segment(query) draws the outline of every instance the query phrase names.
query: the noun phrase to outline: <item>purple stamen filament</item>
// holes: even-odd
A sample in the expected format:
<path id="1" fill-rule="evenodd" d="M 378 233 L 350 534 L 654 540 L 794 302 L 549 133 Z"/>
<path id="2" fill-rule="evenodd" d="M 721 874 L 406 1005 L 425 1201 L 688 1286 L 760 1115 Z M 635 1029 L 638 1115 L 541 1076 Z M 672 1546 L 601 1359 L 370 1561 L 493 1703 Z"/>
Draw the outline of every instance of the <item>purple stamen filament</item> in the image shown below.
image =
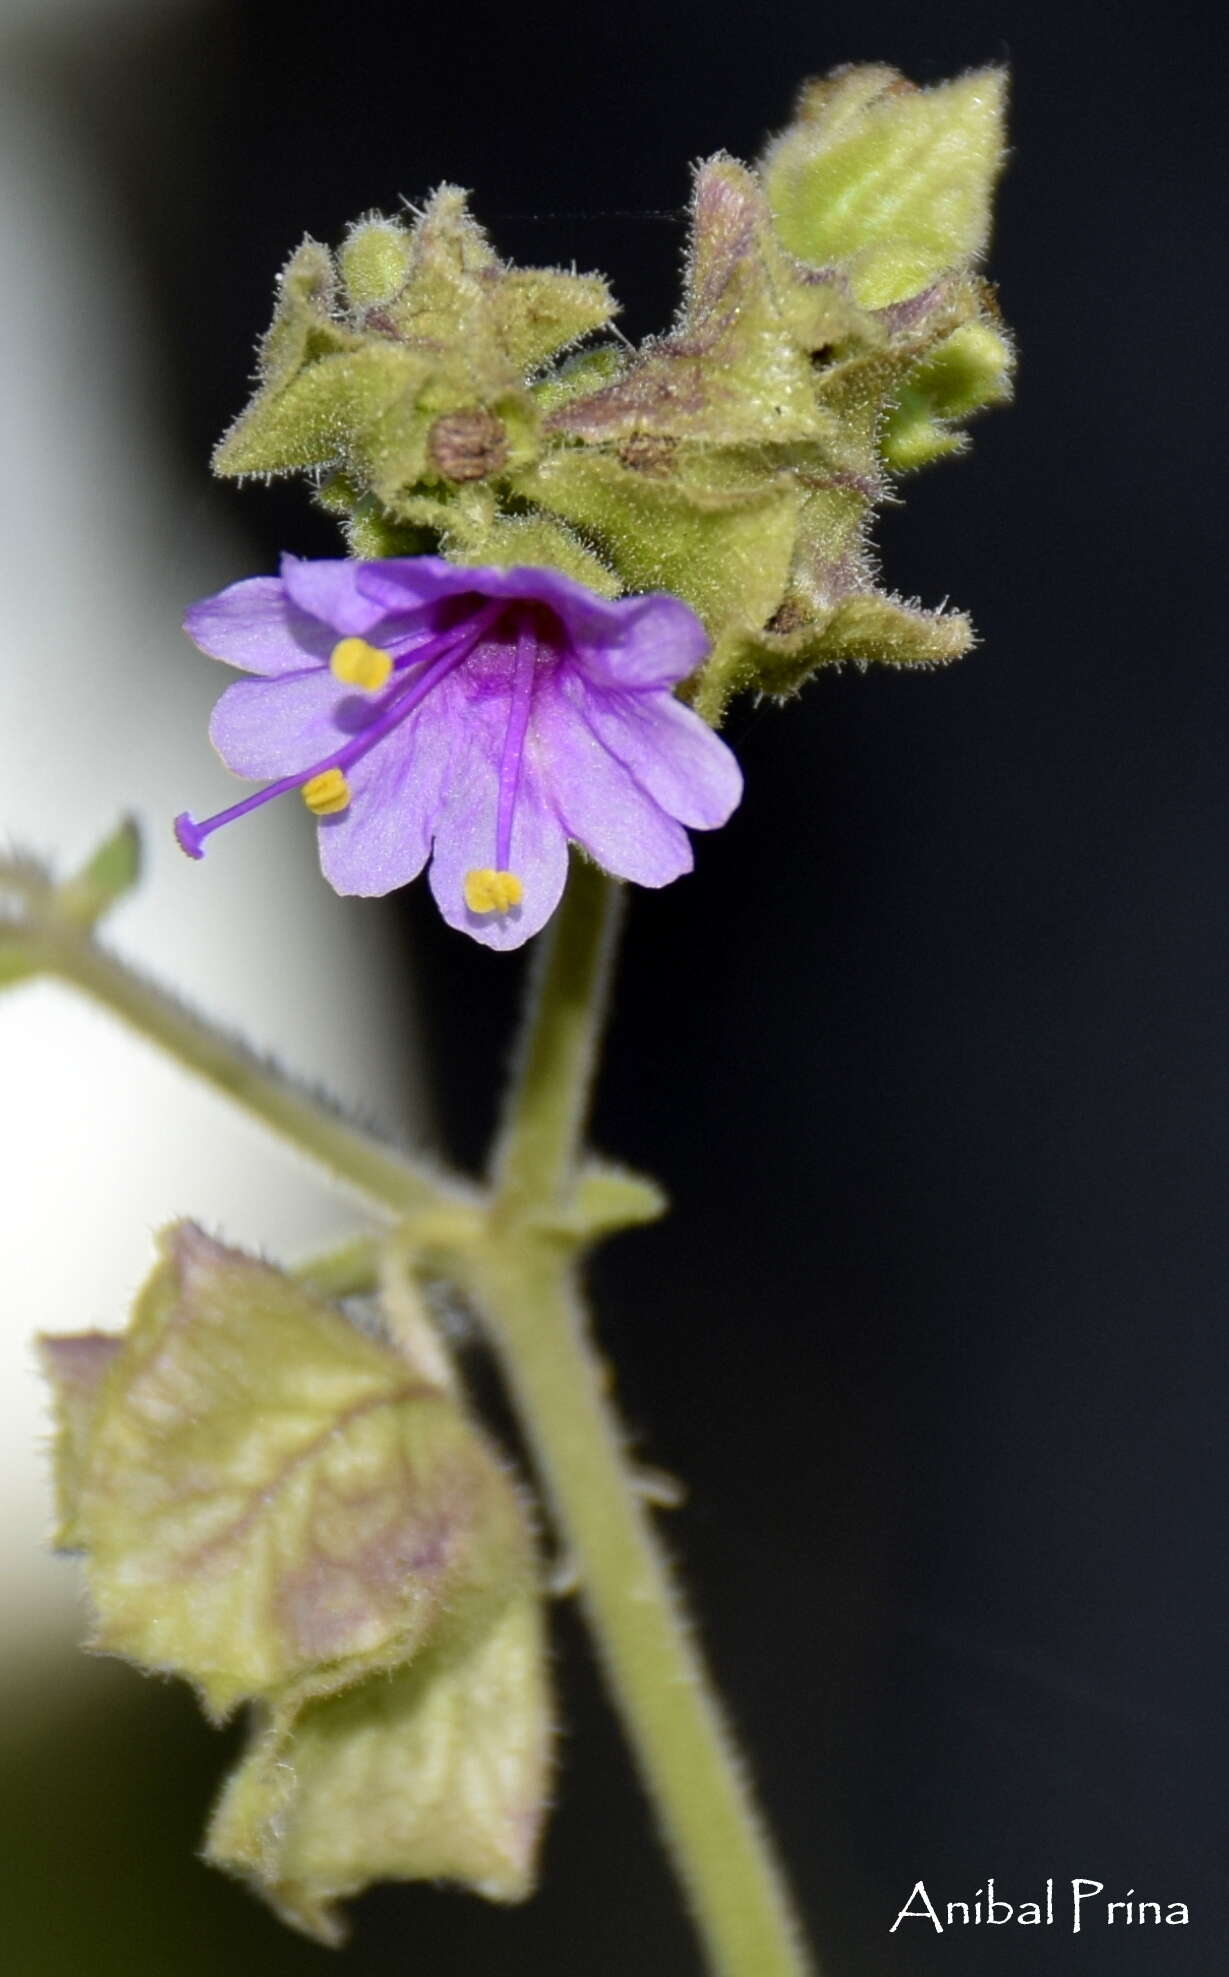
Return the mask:
<path id="1" fill-rule="evenodd" d="M 253 795 L 198 824 L 185 813 L 175 820 L 175 833 L 182 848 L 193 858 L 203 857 L 203 841 L 216 830 L 281 795 L 297 790 L 332 768 L 344 772 L 413 712 L 439 683 L 470 655 L 476 645 L 505 607 L 503 600 L 495 600 L 465 623 L 413 649 L 411 657 L 434 654 L 411 681 L 400 677 L 383 698 L 383 707 L 362 731 L 327 757 L 301 771 L 274 781 Z"/>
<path id="2" fill-rule="evenodd" d="M 520 615 L 513 680 L 508 720 L 500 764 L 495 860 L 496 870 L 509 870 L 512 829 L 526 734 L 531 707 L 538 650 L 528 613 Z"/>

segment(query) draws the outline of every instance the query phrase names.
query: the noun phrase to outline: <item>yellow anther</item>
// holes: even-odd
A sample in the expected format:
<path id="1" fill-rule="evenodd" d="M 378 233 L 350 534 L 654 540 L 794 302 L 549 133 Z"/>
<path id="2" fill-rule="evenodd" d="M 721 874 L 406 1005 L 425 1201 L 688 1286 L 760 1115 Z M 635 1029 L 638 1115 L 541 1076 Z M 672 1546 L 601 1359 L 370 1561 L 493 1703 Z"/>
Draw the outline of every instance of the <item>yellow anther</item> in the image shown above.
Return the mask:
<path id="1" fill-rule="evenodd" d="M 470 911 L 476 913 L 504 913 L 521 903 L 524 895 L 523 884 L 517 875 L 509 871 L 482 868 L 470 870 L 466 875 L 464 886 L 465 903 Z"/>
<path id="2" fill-rule="evenodd" d="M 339 682 L 369 692 L 375 692 L 384 686 L 393 668 L 393 661 L 387 652 L 371 645 L 361 638 L 351 636 L 342 639 L 334 646 L 330 659 L 330 670 Z"/>
<path id="3" fill-rule="evenodd" d="M 301 795 L 309 810 L 316 815 L 332 815 L 345 811 L 350 804 L 350 789 L 345 776 L 339 768 L 330 768 L 312 778 L 301 786 Z"/>

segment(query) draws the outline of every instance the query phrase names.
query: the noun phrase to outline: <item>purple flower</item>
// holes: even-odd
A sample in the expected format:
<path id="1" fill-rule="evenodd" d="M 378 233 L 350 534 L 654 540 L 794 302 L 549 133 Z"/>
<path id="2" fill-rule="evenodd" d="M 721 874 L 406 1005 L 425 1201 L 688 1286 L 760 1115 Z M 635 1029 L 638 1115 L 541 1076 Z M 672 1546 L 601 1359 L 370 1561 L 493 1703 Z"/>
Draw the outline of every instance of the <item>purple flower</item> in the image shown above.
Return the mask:
<path id="1" fill-rule="evenodd" d="M 273 779 L 266 788 L 202 823 L 181 815 L 174 826 L 182 849 L 197 858 L 212 831 L 281 794 L 297 789 L 318 819 L 321 866 L 338 893 L 378 896 L 411 881 L 431 858 L 430 887 L 447 922 L 491 947 L 513 949 L 540 929 L 559 901 L 566 878 L 568 840 L 578 842 L 608 873 L 658 888 L 692 868 L 687 828 L 722 825 L 741 797 L 741 774 L 729 749 L 671 690 L 703 660 L 709 645 L 700 620 L 679 600 L 661 594 L 607 601 L 553 570 L 465 568 L 431 557 L 364 562 L 283 558 L 281 576 L 245 580 L 189 609 L 185 628 L 203 651 L 259 677 L 230 685 L 214 710 L 210 736 L 228 767 L 241 776 Z"/>

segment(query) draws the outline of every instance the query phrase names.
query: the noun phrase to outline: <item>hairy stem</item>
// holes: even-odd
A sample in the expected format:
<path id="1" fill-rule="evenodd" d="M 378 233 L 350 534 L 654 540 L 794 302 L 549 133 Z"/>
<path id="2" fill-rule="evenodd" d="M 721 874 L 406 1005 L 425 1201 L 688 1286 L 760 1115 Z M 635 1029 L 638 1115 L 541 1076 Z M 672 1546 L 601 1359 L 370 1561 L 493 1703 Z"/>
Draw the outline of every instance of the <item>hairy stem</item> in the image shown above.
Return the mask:
<path id="1" fill-rule="evenodd" d="M 564 900 L 546 936 L 540 943 L 526 1001 L 529 1015 L 493 1161 L 494 1219 L 501 1226 L 513 1226 L 525 1213 L 561 1205 L 572 1182 L 590 1094 L 622 904 L 621 889 L 574 853 Z"/>
<path id="2" fill-rule="evenodd" d="M 332 1300 L 371 1294 L 378 1288 L 380 1276 L 380 1244 L 375 1237 L 359 1235 L 325 1252 L 314 1255 L 294 1267 L 293 1275 L 310 1290 Z"/>
<path id="3" fill-rule="evenodd" d="M 482 1312 L 564 1538 L 579 1568 L 580 1594 L 600 1659 L 714 1971 L 722 1977 L 803 1977 L 810 1965 L 768 1842 L 647 1513 L 634 1487 L 566 1252 L 544 1229 L 541 1218 L 564 1199 L 574 1180 L 616 922 L 613 886 L 590 868 L 576 867 L 532 988 L 528 1032 L 499 1147 L 489 1241 L 475 1246 L 463 1268 L 468 1286 Z"/>
<path id="4" fill-rule="evenodd" d="M 45 928 L 23 935 L 20 953 L 10 952 L 4 978 L 10 982 L 47 973 L 86 993 L 195 1074 L 232 1099 L 303 1153 L 383 1209 L 402 1215 L 456 1199 L 462 1185 L 434 1173 L 357 1128 L 295 1085 L 239 1040 L 219 1031 L 164 989 L 134 971 L 83 934 L 64 928 Z"/>
<path id="5" fill-rule="evenodd" d="M 13 929 L 0 952 L 0 982 L 54 975 L 87 994 L 375 1204 L 413 1226 L 428 1227 L 483 1313 L 565 1540 L 577 1562 L 583 1601 L 605 1672 L 717 1977 L 805 1977 L 810 1967 L 770 1848 L 624 1452 L 576 1287 L 571 1245 L 560 1239 L 560 1218 L 574 1187 L 618 918 L 618 890 L 592 867 L 578 862 L 532 980 L 525 1040 L 497 1148 L 488 1213 L 473 1189 L 417 1165 L 330 1112 L 252 1052 L 65 923 Z M 303 1278 L 334 1297 L 369 1288 L 377 1258 L 369 1238 L 361 1238 L 302 1266 Z"/>

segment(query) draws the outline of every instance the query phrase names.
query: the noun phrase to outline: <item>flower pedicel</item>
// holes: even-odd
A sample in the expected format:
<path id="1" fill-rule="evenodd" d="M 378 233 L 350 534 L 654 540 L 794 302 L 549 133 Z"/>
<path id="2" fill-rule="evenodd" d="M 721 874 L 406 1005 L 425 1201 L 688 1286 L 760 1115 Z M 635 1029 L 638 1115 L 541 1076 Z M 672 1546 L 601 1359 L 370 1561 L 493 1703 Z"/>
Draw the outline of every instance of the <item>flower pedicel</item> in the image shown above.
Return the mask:
<path id="1" fill-rule="evenodd" d="M 266 788 L 201 823 L 183 814 L 174 827 L 183 850 L 198 859 L 211 832 L 282 794 L 297 790 L 319 821 L 321 868 L 339 893 L 380 896 L 413 880 L 431 857 L 430 885 L 445 920 L 490 947 L 514 949 L 540 929 L 559 902 L 566 878 L 568 840 L 578 843 L 606 872 L 657 888 L 692 868 L 687 830 L 724 824 L 741 797 L 741 775 L 731 751 L 672 691 L 707 656 L 708 636 L 690 608 L 664 594 L 605 600 L 553 569 L 466 569 L 434 557 L 312 561 L 286 556 L 279 576 L 245 580 L 190 608 L 185 626 L 201 650 L 259 677 L 230 686 L 215 708 L 210 735 L 227 766 L 240 776 L 272 779 Z"/>

